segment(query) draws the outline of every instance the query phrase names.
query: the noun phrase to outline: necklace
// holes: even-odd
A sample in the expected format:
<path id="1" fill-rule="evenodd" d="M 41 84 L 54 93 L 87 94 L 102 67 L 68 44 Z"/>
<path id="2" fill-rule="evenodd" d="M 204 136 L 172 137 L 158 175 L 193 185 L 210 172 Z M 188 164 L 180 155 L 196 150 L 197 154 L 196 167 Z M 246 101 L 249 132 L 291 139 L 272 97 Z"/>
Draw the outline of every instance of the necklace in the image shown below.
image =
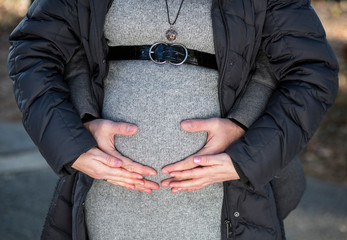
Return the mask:
<path id="1" fill-rule="evenodd" d="M 173 41 L 176 40 L 177 36 L 177 32 L 174 28 L 174 24 L 175 24 L 177 20 L 183 4 L 184 0 L 182 0 L 180 5 L 176 16 L 173 22 L 171 22 L 170 17 L 168 2 L 169 1 L 165 0 L 166 4 L 168 20 L 169 25 L 170 23 L 170 27 L 166 32 L 166 37 L 169 41 Z"/>

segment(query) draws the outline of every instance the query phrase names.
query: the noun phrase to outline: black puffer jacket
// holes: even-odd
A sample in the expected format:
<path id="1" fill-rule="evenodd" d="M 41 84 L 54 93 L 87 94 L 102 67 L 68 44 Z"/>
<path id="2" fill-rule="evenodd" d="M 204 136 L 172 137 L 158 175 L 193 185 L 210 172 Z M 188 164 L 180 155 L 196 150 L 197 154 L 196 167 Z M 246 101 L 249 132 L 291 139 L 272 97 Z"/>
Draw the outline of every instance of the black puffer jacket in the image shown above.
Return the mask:
<path id="1" fill-rule="evenodd" d="M 253 124 L 243 138 L 228 148 L 226 152 L 237 162 L 250 181 L 249 186 L 237 181 L 231 181 L 224 184 L 225 188 L 222 221 L 222 239 L 284 239 L 281 230 L 282 219 L 295 206 L 290 203 L 290 196 L 281 196 L 287 200 L 276 204 L 270 183 L 306 144 L 317 129 L 328 108 L 332 105 L 336 97 L 338 85 L 337 80 L 338 66 L 335 56 L 326 40 L 323 28 L 308 0 L 213 0 L 212 15 L 216 56 L 220 75 L 219 84 L 219 93 L 222 116 L 226 117 L 232 106 L 250 77 L 257 52 L 262 49 L 269 58 L 273 72 L 279 81 L 278 89 L 274 93 L 263 116 Z M 93 180 L 82 173 L 69 174 L 63 167 L 91 148 L 97 143 L 83 126 L 78 115 L 70 102 L 69 89 L 63 77 L 67 65 L 81 45 L 89 62 L 89 77 L 98 108 L 102 105 L 103 96 L 102 83 L 107 73 L 107 65 L 105 59 L 107 48 L 103 33 L 103 27 L 105 14 L 112 1 L 78 0 L 36 0 L 27 15 L 10 36 L 11 46 L 8 62 L 9 73 L 14 82 L 14 92 L 19 107 L 23 114 L 23 123 L 30 136 L 53 169 L 61 176 L 46 222 L 42 239 L 87 239 L 84 223 L 83 206 L 84 199 Z M 279 203 L 287 207 L 284 212 L 278 212 Z M 227 236 L 227 226 L 230 230 Z"/>

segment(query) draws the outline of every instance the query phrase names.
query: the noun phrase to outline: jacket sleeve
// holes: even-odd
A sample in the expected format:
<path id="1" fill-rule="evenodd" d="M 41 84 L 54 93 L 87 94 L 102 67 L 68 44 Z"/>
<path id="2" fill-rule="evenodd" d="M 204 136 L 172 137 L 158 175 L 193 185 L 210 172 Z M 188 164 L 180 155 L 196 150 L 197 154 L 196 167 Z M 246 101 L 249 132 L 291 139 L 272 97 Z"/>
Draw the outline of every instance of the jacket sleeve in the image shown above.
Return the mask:
<path id="1" fill-rule="evenodd" d="M 324 30 L 317 16 L 307 0 L 288 0 L 286 1 L 269 1 L 263 32 L 263 39 L 262 48 L 269 58 L 272 70 L 279 82 L 278 86 L 271 97 L 265 111 L 264 115 L 253 124 L 246 134 L 245 137 L 229 147 L 226 151 L 230 156 L 240 167 L 254 187 L 258 187 L 267 183 L 301 151 L 316 131 L 329 107 L 334 103 L 338 88 L 338 64 L 333 52 L 326 39 Z"/>
<path id="2" fill-rule="evenodd" d="M 79 46 L 77 13 L 75 1 L 55 1 L 44 0 L 35 1 L 29 10 L 27 15 L 10 35 L 10 41 L 11 45 L 8 60 L 8 66 L 9 74 L 13 81 L 15 99 L 23 116 L 23 123 L 26 130 L 44 157 L 55 172 L 61 175 L 67 173 L 63 166 L 76 159 L 83 153 L 96 145 L 95 140 L 83 126 L 79 117 L 69 99 L 70 95 L 68 86 L 63 77 L 65 67 Z"/>

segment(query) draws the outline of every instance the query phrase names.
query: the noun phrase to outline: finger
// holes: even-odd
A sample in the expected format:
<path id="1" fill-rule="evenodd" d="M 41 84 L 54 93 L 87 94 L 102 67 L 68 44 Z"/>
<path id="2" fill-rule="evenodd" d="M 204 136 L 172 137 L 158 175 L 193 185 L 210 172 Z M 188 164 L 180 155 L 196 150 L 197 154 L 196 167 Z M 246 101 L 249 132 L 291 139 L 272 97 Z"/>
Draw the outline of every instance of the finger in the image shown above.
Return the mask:
<path id="1" fill-rule="evenodd" d="M 104 152 L 96 147 L 94 147 L 84 154 L 80 155 L 82 156 L 82 155 L 87 158 L 91 158 L 100 162 L 107 166 L 117 168 L 121 166 L 123 164 L 121 160 L 115 157 Z"/>
<path id="2" fill-rule="evenodd" d="M 111 183 L 117 186 L 121 186 L 128 189 L 133 190 L 144 191 L 142 192 L 151 193 L 153 189 L 154 190 L 158 190 L 159 188 L 158 184 L 155 183 L 147 180 L 145 180 L 145 184 L 143 185 L 130 184 L 125 182 L 119 181 L 110 180 L 106 180 L 106 181 Z"/>
<path id="3" fill-rule="evenodd" d="M 232 160 L 231 159 L 229 155 L 225 153 L 214 155 L 200 156 L 194 157 L 194 161 L 195 163 L 200 165 L 200 166 L 190 170 L 180 171 L 175 172 L 175 171 L 170 173 L 170 176 L 178 180 L 203 178 L 210 176 L 211 178 L 217 174 L 221 169 L 228 170 L 232 171 L 234 169 L 230 167 L 233 166 Z"/>
<path id="4" fill-rule="evenodd" d="M 169 187 L 170 183 L 176 180 L 173 178 L 169 178 L 167 179 L 166 179 L 161 182 L 161 186 L 164 187 Z"/>
<path id="5" fill-rule="evenodd" d="M 129 178 L 125 178 L 117 176 L 106 176 L 105 179 L 106 179 L 113 182 L 122 183 L 130 185 L 137 185 L 142 186 L 144 185 L 144 181 L 142 180 Z"/>
<path id="6" fill-rule="evenodd" d="M 200 179 L 195 179 L 180 181 L 174 181 L 169 184 L 170 187 L 173 188 L 191 189 L 200 188 L 204 187 L 208 185 L 206 179 L 204 178 L 198 178 Z"/>
<path id="7" fill-rule="evenodd" d="M 129 171 L 130 172 L 134 172 L 138 173 L 142 175 L 156 176 L 157 174 L 157 173 L 154 169 L 144 165 L 135 162 L 119 153 L 114 147 L 113 149 L 109 149 L 108 152 L 113 156 L 121 160 L 122 161 L 122 165 L 121 167 Z"/>
<path id="8" fill-rule="evenodd" d="M 204 131 L 208 132 L 213 128 L 215 127 L 215 123 L 216 119 L 212 118 L 210 119 L 192 119 L 186 120 L 181 122 L 181 128 L 186 131 L 191 132 L 197 132 Z"/>
<path id="9" fill-rule="evenodd" d="M 130 184 L 144 186 L 142 187 L 154 189 L 156 190 L 159 189 L 159 185 L 155 182 L 144 179 L 143 180 L 143 176 L 137 173 L 133 173 L 121 168 L 118 169 L 111 169 L 111 171 L 107 171 L 104 178 L 102 179 L 109 179 L 113 181 L 122 182 Z"/>
<path id="10" fill-rule="evenodd" d="M 210 166 L 221 165 L 225 162 L 227 158 L 231 159 L 229 155 L 225 153 L 220 154 L 212 155 L 196 156 L 192 159 L 194 163 L 200 166 Z"/>
<path id="11" fill-rule="evenodd" d="M 120 186 L 130 190 L 135 190 L 135 185 L 129 184 L 122 182 L 118 182 L 110 180 L 105 180 L 108 182 L 116 186 Z"/>
<path id="12" fill-rule="evenodd" d="M 164 174 L 168 174 L 174 171 L 180 171 L 192 169 L 200 165 L 197 164 L 193 162 L 194 155 L 191 156 L 179 162 L 166 166 L 162 169 L 162 173 Z"/>
<path id="13" fill-rule="evenodd" d="M 179 172 L 174 172 L 170 173 L 170 176 L 177 180 L 194 179 L 205 177 L 210 174 L 209 173 L 209 171 L 212 169 L 209 167 L 198 167 L 200 168 L 196 168 L 189 170 L 187 170 Z"/>
<path id="14" fill-rule="evenodd" d="M 136 125 L 128 123 L 120 122 L 115 122 L 109 121 L 108 124 L 110 124 L 110 128 L 109 130 L 116 135 L 123 135 L 127 136 L 135 134 L 137 132 L 138 128 Z"/>
<path id="15" fill-rule="evenodd" d="M 135 190 L 144 192 L 149 194 L 152 193 L 152 189 L 141 187 L 143 186 L 137 186 L 136 184 L 135 189 Z"/>
<path id="16" fill-rule="evenodd" d="M 133 185 L 122 182 L 117 182 L 109 180 L 106 181 L 110 183 L 111 183 L 116 186 L 120 186 L 125 188 L 129 190 L 133 190 L 142 191 L 147 193 L 151 193 L 152 191 L 153 190 L 149 189 L 146 188 L 140 186 L 142 185 Z"/>
<path id="17" fill-rule="evenodd" d="M 139 184 L 144 183 L 143 176 L 140 174 L 132 172 L 127 171 L 126 169 L 120 168 L 107 168 L 103 170 L 103 172 L 98 175 L 102 175 L 102 178 L 100 179 L 109 179 L 115 181 L 121 181 L 126 182 L 132 184 Z"/>
<path id="18" fill-rule="evenodd" d="M 196 188 L 194 189 L 189 189 L 186 191 L 191 192 L 196 191 L 202 189 L 200 188 Z"/>
<path id="19" fill-rule="evenodd" d="M 107 153 L 115 157 L 121 161 L 122 162 L 121 167 L 129 171 L 130 172 L 134 172 L 138 173 L 142 175 L 155 176 L 157 175 L 157 172 L 152 168 L 135 162 L 119 153 L 115 148 L 111 148 L 107 150 Z"/>
<path id="20" fill-rule="evenodd" d="M 190 192 L 196 191 L 202 188 L 203 187 L 199 188 L 190 189 L 180 188 L 173 188 L 172 187 L 171 192 L 176 193 L 185 191 Z"/>
<path id="21" fill-rule="evenodd" d="M 126 159 L 122 159 L 123 163 L 122 167 L 130 172 L 134 172 L 142 175 L 155 176 L 157 175 L 157 173 L 153 168 L 143 165 L 139 163 L 137 163 L 127 158 Z"/>
<path id="22" fill-rule="evenodd" d="M 185 189 L 181 188 L 172 188 L 171 191 L 172 193 L 176 193 L 185 191 Z"/>
<path id="23" fill-rule="evenodd" d="M 158 190 L 159 189 L 159 185 L 156 183 L 151 181 L 145 180 L 145 184 L 143 185 L 135 185 L 135 190 L 143 191 L 147 193 L 151 193 L 153 189 L 154 190 Z"/>
<path id="24" fill-rule="evenodd" d="M 145 179 L 144 181 L 144 185 L 141 186 L 141 187 L 150 189 L 154 190 L 158 190 L 159 188 L 159 187 L 158 183 L 151 181 Z"/>
<path id="25" fill-rule="evenodd" d="M 204 155 L 211 154 L 209 148 L 204 147 L 198 152 L 197 153 L 190 156 L 183 160 L 176 163 L 165 166 L 162 170 L 163 175 L 164 174 L 168 174 L 175 171 L 182 171 L 191 169 L 195 168 L 200 165 L 194 162 L 194 158 L 200 155 Z"/>
<path id="26" fill-rule="evenodd" d="M 97 160 L 107 166 L 113 168 L 117 168 L 121 167 L 123 163 L 120 159 L 113 156 L 102 151 L 98 149 L 94 149 L 96 150 L 93 152 L 95 160 Z"/>

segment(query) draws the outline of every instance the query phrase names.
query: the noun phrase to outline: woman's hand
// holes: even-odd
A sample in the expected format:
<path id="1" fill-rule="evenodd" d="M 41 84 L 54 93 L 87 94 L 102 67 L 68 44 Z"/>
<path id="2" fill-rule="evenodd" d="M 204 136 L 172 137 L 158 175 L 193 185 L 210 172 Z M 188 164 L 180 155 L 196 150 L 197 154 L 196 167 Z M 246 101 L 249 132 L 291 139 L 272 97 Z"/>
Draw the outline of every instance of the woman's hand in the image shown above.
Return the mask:
<path id="1" fill-rule="evenodd" d="M 191 191 L 197 190 L 217 182 L 240 179 L 228 154 L 224 153 L 225 149 L 231 144 L 245 134 L 245 131 L 228 119 L 216 118 L 203 120 L 203 119 L 186 120 L 181 123 L 182 129 L 189 132 L 193 132 L 206 131 L 208 134 L 207 144 L 197 153 L 177 163 L 166 166 L 161 170 L 165 174 L 170 174 L 171 178 L 163 180 L 161 184 L 164 187 L 171 187 L 174 193 L 186 190 Z"/>
<path id="2" fill-rule="evenodd" d="M 85 126 L 90 132 L 96 140 L 98 144 L 98 148 L 94 148 L 83 154 L 75 161 L 72 167 L 87 174 L 88 175 L 96 179 L 104 179 L 113 184 L 121 186 L 129 189 L 142 191 L 150 193 L 155 189 L 159 189 L 159 185 L 157 183 L 144 179 L 143 175 L 155 176 L 157 172 L 153 169 L 135 162 L 121 155 L 114 147 L 114 135 L 134 135 L 137 131 L 137 126 L 135 125 L 126 123 L 109 121 L 109 120 L 98 119 L 85 123 Z"/>

